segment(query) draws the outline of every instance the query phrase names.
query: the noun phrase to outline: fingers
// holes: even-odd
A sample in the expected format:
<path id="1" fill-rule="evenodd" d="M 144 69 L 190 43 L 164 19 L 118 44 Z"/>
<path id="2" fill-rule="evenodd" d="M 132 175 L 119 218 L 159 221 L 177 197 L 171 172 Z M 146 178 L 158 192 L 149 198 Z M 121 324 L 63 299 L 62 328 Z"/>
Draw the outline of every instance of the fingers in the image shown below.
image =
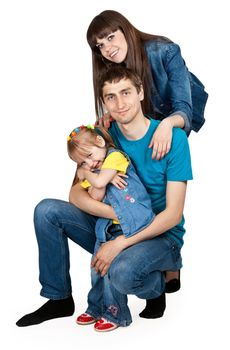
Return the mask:
<path id="1" fill-rule="evenodd" d="M 111 182 L 116 188 L 121 189 L 125 189 L 125 187 L 129 184 L 122 178 L 128 178 L 128 176 L 122 173 L 118 173 L 112 180 Z"/>
<path id="2" fill-rule="evenodd" d="M 106 274 L 108 270 L 109 266 L 109 264 L 104 262 L 105 261 L 98 260 L 96 256 L 95 256 L 91 264 L 91 267 L 94 268 L 95 272 L 100 274 L 102 278 L 103 277 L 106 275 Z"/>
<path id="3" fill-rule="evenodd" d="M 99 119 L 98 124 L 100 125 L 98 126 L 104 127 L 106 130 L 109 129 L 110 125 L 113 120 L 113 118 L 111 117 L 109 112 L 107 112 L 100 118 Z"/>
<path id="4" fill-rule="evenodd" d="M 161 159 L 170 151 L 171 147 L 171 142 L 163 143 L 158 142 L 160 143 L 155 142 L 154 145 L 152 155 L 152 159 L 160 160 Z"/>

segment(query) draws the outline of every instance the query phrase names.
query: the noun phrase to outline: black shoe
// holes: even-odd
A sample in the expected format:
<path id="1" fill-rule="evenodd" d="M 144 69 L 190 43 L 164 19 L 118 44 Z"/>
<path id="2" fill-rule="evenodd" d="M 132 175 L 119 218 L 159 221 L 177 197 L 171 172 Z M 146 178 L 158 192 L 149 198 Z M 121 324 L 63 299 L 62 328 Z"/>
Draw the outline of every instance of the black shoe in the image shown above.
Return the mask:
<path id="1" fill-rule="evenodd" d="M 178 291 L 178 289 L 179 291 L 181 287 L 180 276 L 180 271 L 179 269 L 179 274 L 178 279 L 176 278 L 172 279 L 165 283 L 165 292 L 168 293 L 173 293 Z"/>
<path id="2" fill-rule="evenodd" d="M 141 318 L 154 319 L 162 317 L 164 313 L 166 307 L 165 292 L 158 297 L 154 299 L 147 299 L 146 302 L 146 306 L 145 308 L 139 315 Z"/>
<path id="3" fill-rule="evenodd" d="M 24 316 L 16 322 L 16 325 L 20 327 L 24 327 L 39 324 L 45 321 L 56 318 L 71 316 L 73 315 L 75 309 L 74 302 L 72 296 L 66 299 L 56 300 L 50 300 L 48 301 L 37 310 L 35 312 L 28 314 Z"/>

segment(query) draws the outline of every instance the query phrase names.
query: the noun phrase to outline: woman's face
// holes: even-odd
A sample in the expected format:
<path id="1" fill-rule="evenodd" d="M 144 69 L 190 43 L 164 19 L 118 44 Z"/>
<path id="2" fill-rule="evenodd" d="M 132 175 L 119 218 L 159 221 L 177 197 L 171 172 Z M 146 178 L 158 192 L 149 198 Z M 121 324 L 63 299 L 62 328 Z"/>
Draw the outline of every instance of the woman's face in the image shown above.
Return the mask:
<path id="1" fill-rule="evenodd" d="M 103 57 L 112 62 L 116 63 L 120 63 L 124 61 L 126 59 L 128 48 L 127 42 L 123 33 L 121 30 L 117 30 L 106 37 L 102 39 L 97 38 L 97 43 L 96 45 L 100 51 Z"/>

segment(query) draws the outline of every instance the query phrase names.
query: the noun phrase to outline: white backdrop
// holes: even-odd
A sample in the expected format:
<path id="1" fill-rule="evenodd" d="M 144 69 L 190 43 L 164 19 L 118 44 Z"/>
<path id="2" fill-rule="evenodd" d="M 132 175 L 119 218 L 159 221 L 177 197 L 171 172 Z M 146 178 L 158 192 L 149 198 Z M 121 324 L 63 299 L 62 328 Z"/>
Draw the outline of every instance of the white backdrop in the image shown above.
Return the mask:
<path id="1" fill-rule="evenodd" d="M 99 347 L 115 349 L 119 346 L 140 348 L 147 347 L 162 349 L 229 348 L 228 331 L 225 315 L 229 317 L 229 224 L 229 173 L 227 169 L 229 144 L 229 95 L 229 49 L 227 0 L 211 1 L 198 1 L 168 0 L 162 1 L 146 0 L 136 3 L 132 0 L 117 0 L 110 5 L 108 1 L 30 0 L 0 0 L 0 88 L 1 212 L 1 280 L 0 315 L 2 349 L 63 349 Z M 193 163 L 194 181 L 189 183 L 185 211 L 187 233 L 183 250 L 182 288 L 180 292 L 167 296 L 167 307 L 164 317 L 158 320 L 145 320 L 137 317 L 145 302 L 132 296 L 129 300 L 134 322 L 130 327 L 102 335 L 94 332 L 91 326 L 85 328 L 75 325 L 75 317 L 86 308 L 86 295 L 90 285 L 89 269 L 90 255 L 70 242 L 73 293 L 76 303 L 76 312 L 74 317 L 50 321 L 40 325 L 21 329 L 15 326 L 16 319 L 40 306 L 46 300 L 39 296 L 40 286 L 38 282 L 38 255 L 32 220 L 34 207 L 42 199 L 48 197 L 67 199 L 74 171 L 74 163 L 69 160 L 66 151 L 66 137 L 70 130 L 81 123 L 95 122 L 92 82 L 91 53 L 86 40 L 86 30 L 93 17 L 105 9 L 113 9 L 123 13 L 139 30 L 167 36 L 180 45 L 183 56 L 190 70 L 200 78 L 210 95 L 206 111 L 206 122 L 199 134 L 194 133 L 189 137 Z"/>

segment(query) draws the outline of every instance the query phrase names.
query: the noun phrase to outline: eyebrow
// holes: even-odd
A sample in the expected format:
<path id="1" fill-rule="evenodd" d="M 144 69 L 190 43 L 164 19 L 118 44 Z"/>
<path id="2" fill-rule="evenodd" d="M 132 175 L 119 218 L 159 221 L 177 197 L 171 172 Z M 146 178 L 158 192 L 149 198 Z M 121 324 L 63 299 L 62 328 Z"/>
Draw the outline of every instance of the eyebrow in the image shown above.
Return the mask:
<path id="1" fill-rule="evenodd" d="M 129 91 L 132 89 L 129 87 L 127 88 L 125 88 L 120 91 L 119 90 L 119 94 L 121 94 L 125 92 Z M 105 97 L 103 98 L 110 96 L 115 95 L 115 93 L 111 92 L 112 93 L 108 93 L 102 96 Z"/>
<path id="2" fill-rule="evenodd" d="M 103 36 L 104 37 L 99 38 L 99 40 L 107 39 L 108 37 L 117 31 L 118 30 L 116 30 L 112 32 Z M 96 46 L 101 44 L 103 42 L 98 42 L 98 39 L 96 39 L 96 45 L 95 43 Z"/>

